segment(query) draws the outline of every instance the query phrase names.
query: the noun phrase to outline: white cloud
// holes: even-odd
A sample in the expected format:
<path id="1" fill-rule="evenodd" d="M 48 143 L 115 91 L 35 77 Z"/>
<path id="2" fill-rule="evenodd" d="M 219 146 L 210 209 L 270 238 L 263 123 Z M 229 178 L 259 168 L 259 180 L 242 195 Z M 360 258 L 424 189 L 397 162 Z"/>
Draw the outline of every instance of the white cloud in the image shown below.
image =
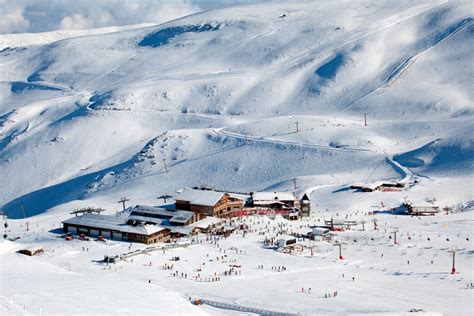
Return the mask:
<path id="1" fill-rule="evenodd" d="M 92 27 L 91 23 L 85 18 L 82 15 L 78 14 L 73 14 L 72 16 L 68 16 L 63 18 L 59 24 L 59 29 L 69 30 L 78 29 L 87 29 Z"/>
<path id="2" fill-rule="evenodd" d="M 90 28 L 122 25 L 144 23 L 162 23 L 180 17 L 199 11 L 199 7 L 192 4 L 185 0 L 164 1 L 156 0 L 142 0 L 138 1 L 134 0 L 88 0 L 76 1 L 72 3 L 66 3 L 60 0 L 49 0 L 49 4 L 55 8 L 59 14 L 64 16 L 56 27 L 63 29 L 68 28 Z"/>
<path id="3" fill-rule="evenodd" d="M 30 25 L 30 21 L 24 16 L 24 7 L 20 4 L 5 0 L 0 0 L 0 33 L 19 33 L 26 32 Z"/>
<path id="4" fill-rule="evenodd" d="M 144 23 L 161 23 L 200 11 L 200 7 L 192 2 L 200 0 L 73 0 L 69 1 L 63 0 L 0 0 L 0 33 L 39 32 L 61 29 L 81 29 Z"/>

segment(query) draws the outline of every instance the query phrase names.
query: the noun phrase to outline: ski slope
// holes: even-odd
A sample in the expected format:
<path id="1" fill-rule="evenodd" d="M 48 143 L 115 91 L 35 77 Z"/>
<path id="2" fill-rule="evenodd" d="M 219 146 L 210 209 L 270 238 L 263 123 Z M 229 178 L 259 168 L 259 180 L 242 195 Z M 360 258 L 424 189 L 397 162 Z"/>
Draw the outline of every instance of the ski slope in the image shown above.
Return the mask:
<path id="1" fill-rule="evenodd" d="M 35 234 L 47 244 L 61 252 L 42 257 L 44 277 L 53 279 L 55 290 L 82 279 L 71 295 L 77 297 L 98 275 L 111 293 L 91 314 L 105 314 L 115 296 L 123 299 L 113 313 L 151 314 L 157 306 L 136 294 L 141 309 L 127 309 L 124 294 L 118 292 L 119 283 L 88 266 L 91 260 L 102 257 L 104 249 L 93 246 L 92 254 L 77 253 L 78 245 L 66 246 L 47 231 L 57 227 L 72 209 L 89 206 L 103 207 L 112 214 L 121 209 L 116 200 L 125 195 L 134 204 L 158 204 L 156 197 L 185 187 L 204 186 L 239 192 L 254 192 L 260 190 L 308 192 L 314 212 L 320 219 L 340 212 L 371 211 L 382 203 L 396 207 L 406 198 L 423 203 L 434 200 L 441 208 L 472 204 L 474 159 L 473 122 L 474 28 L 471 3 L 460 1 L 338 2 L 318 1 L 245 5 L 203 12 L 159 25 L 144 25 L 107 29 L 0 36 L 0 74 L 0 209 L 4 210 L 23 240 L 5 247 L 1 256 L 13 264 L 0 267 L 13 276 L 2 279 L 10 286 L 0 288 L 0 304 L 11 313 L 26 313 L 22 305 L 34 304 L 33 315 L 44 307 L 44 313 L 57 314 L 65 304 L 76 314 L 81 310 L 70 297 L 49 306 L 39 306 L 36 294 L 17 295 L 15 282 L 26 279 L 37 262 L 14 255 L 11 250 L 36 239 L 22 231 L 26 222 L 37 223 Z M 282 289 L 276 290 L 276 298 L 250 291 L 244 300 L 236 302 L 238 294 L 220 295 L 217 284 L 214 290 L 162 282 L 166 275 L 158 274 L 152 286 L 174 304 L 157 304 L 172 314 L 225 313 L 213 307 L 189 307 L 187 294 L 204 295 L 208 300 L 245 306 L 263 302 L 254 308 L 274 310 L 269 302 L 282 302 L 288 294 L 293 305 L 287 312 L 342 314 L 401 314 L 408 309 L 398 301 L 416 296 L 416 283 L 425 278 L 421 261 L 417 267 L 419 274 L 399 276 L 395 291 L 377 291 L 396 278 L 394 268 L 389 271 L 377 270 L 379 262 L 367 258 L 369 246 L 349 269 L 366 269 L 364 274 L 378 280 L 371 291 L 369 281 L 360 288 L 343 285 L 348 294 L 344 303 L 329 303 L 326 310 L 313 308 L 313 298 L 279 291 L 305 279 L 307 271 L 327 286 L 334 280 L 327 276 L 343 268 L 331 261 L 318 261 L 322 268 L 309 268 L 313 263 L 294 261 L 295 277 L 263 279 L 252 274 L 228 283 L 228 289 L 239 288 L 241 294 L 255 279 L 265 283 L 265 290 L 281 281 Z M 461 314 L 473 309 L 466 302 L 459 305 L 459 313 L 446 308 L 453 302 L 441 299 L 443 284 L 430 269 L 424 288 L 431 288 L 418 299 L 431 299 L 432 313 Z M 407 222 L 407 230 L 428 231 L 446 221 L 446 234 L 451 236 L 472 226 L 469 215 L 456 215 L 433 219 L 421 228 L 414 222 Z M 411 186 L 398 192 L 375 192 L 362 195 L 349 189 L 351 184 L 403 180 Z M 284 264 L 288 259 L 256 249 L 257 235 L 247 245 L 257 257 L 246 261 L 250 267 L 263 257 Z M 146 277 L 144 267 L 123 274 L 139 293 L 149 285 L 135 279 Z M 472 270 L 471 245 L 466 244 L 461 260 L 465 270 Z M 72 264 L 68 281 L 54 274 L 61 267 Z M 364 304 L 364 290 L 377 297 L 378 303 Z M 389 218 L 390 229 L 400 227 L 399 218 Z M 242 241 L 236 238 L 227 247 L 240 247 Z M 446 249 L 441 242 L 432 248 L 444 253 Z M 42 285 L 30 290 L 42 293 L 48 289 Z M 457 293 L 468 301 L 471 294 L 467 291 Z M 395 261 L 401 254 L 394 250 L 389 258 Z M 203 249 L 188 257 L 194 262 Z M 17 263 L 25 266 L 18 272 L 12 272 Z M 455 292 L 457 280 L 448 285 Z M 126 245 L 113 245 L 121 251 Z"/>
<path id="2" fill-rule="evenodd" d="M 131 25 L 116 27 L 108 27 L 85 30 L 63 30 L 39 33 L 4 34 L 0 34 L 0 50 L 3 50 L 7 48 L 16 48 L 34 45 L 44 45 L 61 40 L 75 37 L 110 33 L 123 31 L 133 29 L 148 27 L 155 24 L 149 23 L 142 23 L 144 24 Z"/>

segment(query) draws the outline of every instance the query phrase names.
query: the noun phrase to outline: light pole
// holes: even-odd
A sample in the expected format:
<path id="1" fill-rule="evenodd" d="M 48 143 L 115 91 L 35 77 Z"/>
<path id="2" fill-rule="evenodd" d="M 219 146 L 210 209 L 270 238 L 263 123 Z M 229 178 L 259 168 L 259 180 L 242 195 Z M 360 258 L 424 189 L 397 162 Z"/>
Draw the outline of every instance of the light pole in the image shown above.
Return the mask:
<path id="1" fill-rule="evenodd" d="M 456 274 L 455 263 L 455 258 L 456 250 L 454 249 L 450 251 L 452 254 L 452 265 L 451 274 Z"/>
<path id="2" fill-rule="evenodd" d="M 394 235 L 394 245 L 397 245 L 398 244 L 397 239 L 397 232 L 399 231 L 396 230 L 392 232 Z"/>
<path id="3" fill-rule="evenodd" d="M 339 250 L 339 260 L 344 260 L 344 257 L 342 255 L 342 243 L 338 242 L 334 244 L 336 245 L 334 246 L 338 246 Z"/>
<path id="4" fill-rule="evenodd" d="M 162 159 L 164 164 L 165 172 L 168 173 L 168 168 L 166 162 L 166 158 L 164 158 Z"/>
<path id="5" fill-rule="evenodd" d="M 296 125 L 296 132 L 297 134 L 300 130 L 299 131 L 299 126 L 300 122 L 297 121 L 293 123 Z"/>

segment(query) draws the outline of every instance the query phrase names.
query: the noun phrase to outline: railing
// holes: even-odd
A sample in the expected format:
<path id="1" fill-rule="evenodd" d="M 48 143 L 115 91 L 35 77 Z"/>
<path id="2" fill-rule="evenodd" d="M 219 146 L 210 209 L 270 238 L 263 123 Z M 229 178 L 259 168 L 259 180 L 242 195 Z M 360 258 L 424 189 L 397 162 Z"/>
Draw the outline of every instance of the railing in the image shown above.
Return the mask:
<path id="1" fill-rule="evenodd" d="M 258 308 L 227 303 L 219 302 L 211 300 L 204 299 L 200 299 L 200 301 L 204 304 L 205 304 L 219 308 L 227 309 L 232 310 L 243 312 L 252 313 L 263 315 L 280 316 L 292 316 L 297 315 L 299 314 L 288 313 L 268 310 L 266 309 Z"/>
<path id="2" fill-rule="evenodd" d="M 260 208 L 244 208 L 244 209 L 237 211 L 235 211 L 225 214 L 224 217 L 232 218 L 233 217 L 239 217 L 257 215 L 275 215 L 277 214 L 286 215 L 290 213 L 290 209 L 280 209 Z"/>
<path id="3" fill-rule="evenodd" d="M 117 262 L 121 260 L 125 260 L 138 255 L 142 255 L 146 254 L 150 252 L 170 249 L 181 248 L 185 248 L 193 244 L 192 242 L 187 242 L 185 243 L 180 243 L 168 244 L 160 246 L 152 246 L 137 250 L 127 253 L 119 255 L 117 255 L 109 257 L 109 262 Z"/>

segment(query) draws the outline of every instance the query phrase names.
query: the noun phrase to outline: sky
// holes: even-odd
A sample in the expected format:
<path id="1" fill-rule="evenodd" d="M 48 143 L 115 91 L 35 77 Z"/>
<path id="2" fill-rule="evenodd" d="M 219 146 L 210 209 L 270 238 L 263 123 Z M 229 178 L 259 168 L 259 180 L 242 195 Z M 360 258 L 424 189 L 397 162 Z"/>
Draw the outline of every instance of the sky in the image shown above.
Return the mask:
<path id="1" fill-rule="evenodd" d="M 144 23 L 160 23 L 205 10 L 236 5 L 275 1 L 275 0 L 168 0 L 0 0 L 0 34 L 39 32 L 70 29 L 85 29 L 112 26 L 117 26 Z"/>

